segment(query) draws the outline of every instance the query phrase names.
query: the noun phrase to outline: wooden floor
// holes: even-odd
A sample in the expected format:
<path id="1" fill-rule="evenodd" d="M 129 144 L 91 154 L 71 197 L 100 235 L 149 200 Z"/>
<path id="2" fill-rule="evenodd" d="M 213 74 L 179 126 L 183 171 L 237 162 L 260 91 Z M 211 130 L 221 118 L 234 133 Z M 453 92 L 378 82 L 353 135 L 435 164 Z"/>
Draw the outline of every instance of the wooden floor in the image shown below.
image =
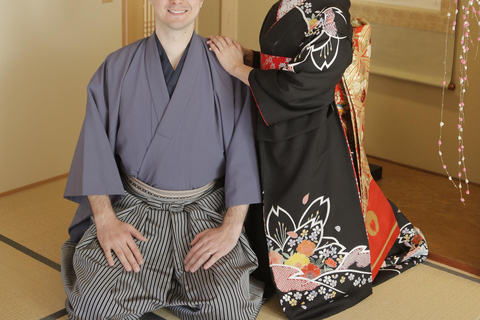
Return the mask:
<path id="1" fill-rule="evenodd" d="M 370 163 L 382 166 L 383 172 L 383 178 L 378 183 L 385 195 L 398 206 L 410 221 L 423 232 L 432 254 L 429 258 L 440 259 L 445 263 L 452 264 L 458 268 L 465 269 L 480 276 L 480 187 L 476 185 L 470 185 L 470 195 L 465 197 L 466 201 L 465 205 L 461 204 L 458 191 L 446 177 L 428 173 L 371 157 L 369 157 Z"/>

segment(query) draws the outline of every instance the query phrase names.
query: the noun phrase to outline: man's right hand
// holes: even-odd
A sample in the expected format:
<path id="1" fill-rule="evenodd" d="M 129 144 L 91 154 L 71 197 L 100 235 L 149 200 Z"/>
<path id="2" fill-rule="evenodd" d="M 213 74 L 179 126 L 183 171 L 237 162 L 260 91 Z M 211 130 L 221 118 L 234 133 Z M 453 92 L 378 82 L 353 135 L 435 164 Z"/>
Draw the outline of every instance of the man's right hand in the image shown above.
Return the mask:
<path id="1" fill-rule="evenodd" d="M 140 267 L 143 263 L 143 258 L 133 238 L 143 241 L 147 240 L 139 231 L 130 224 L 120 221 L 117 217 L 111 206 L 110 200 L 108 196 L 88 196 L 92 209 L 94 215 L 97 232 L 97 238 L 105 254 L 107 261 L 110 266 L 114 266 L 114 261 L 112 257 L 111 251 L 113 251 L 127 272 L 133 271 L 140 272 Z"/>

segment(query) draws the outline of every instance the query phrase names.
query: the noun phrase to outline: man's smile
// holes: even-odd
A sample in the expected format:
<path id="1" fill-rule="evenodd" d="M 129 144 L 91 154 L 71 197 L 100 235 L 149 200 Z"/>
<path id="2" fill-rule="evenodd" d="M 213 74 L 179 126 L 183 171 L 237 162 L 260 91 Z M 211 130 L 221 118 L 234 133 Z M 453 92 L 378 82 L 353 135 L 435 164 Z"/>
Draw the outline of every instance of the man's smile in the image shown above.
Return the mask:
<path id="1" fill-rule="evenodd" d="M 170 13 L 175 14 L 182 14 L 187 12 L 189 10 L 166 10 Z"/>

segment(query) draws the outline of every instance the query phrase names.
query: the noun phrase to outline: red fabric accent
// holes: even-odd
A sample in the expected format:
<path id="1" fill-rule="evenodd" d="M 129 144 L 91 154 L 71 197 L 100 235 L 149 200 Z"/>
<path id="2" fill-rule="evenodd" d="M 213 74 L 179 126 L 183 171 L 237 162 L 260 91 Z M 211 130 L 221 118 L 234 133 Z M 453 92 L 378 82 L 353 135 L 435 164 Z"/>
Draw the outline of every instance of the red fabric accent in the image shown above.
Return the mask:
<path id="1" fill-rule="evenodd" d="M 368 237 L 371 256 L 372 275 L 373 280 L 377 274 L 393 244 L 395 243 L 400 232 L 393 210 L 389 202 L 373 179 L 370 181 L 369 194 L 369 200 L 365 220 Z"/>
<path id="2" fill-rule="evenodd" d="M 286 293 L 286 292 L 297 291 L 309 291 L 313 290 L 318 287 L 322 283 L 304 278 L 296 278 L 304 274 L 297 268 L 286 265 L 272 265 L 271 268 L 274 277 L 275 283 L 279 291 Z"/>
<path id="3" fill-rule="evenodd" d="M 287 66 L 287 65 L 292 58 L 284 57 L 269 55 L 261 53 L 261 60 L 260 67 L 261 65 L 261 70 L 279 70 Z"/>
<path id="4" fill-rule="evenodd" d="M 346 142 L 351 163 L 355 178 L 356 186 L 359 199 L 360 205 L 362 204 L 362 200 L 359 182 L 357 176 L 356 171 L 357 171 L 353 158 L 351 154 L 351 150 L 350 145 L 348 141 L 348 138 L 346 130 L 342 123 L 341 116 L 340 117 L 340 121 L 343 131 Z M 362 210 L 362 212 L 365 218 L 365 214 Z"/>
<path id="5" fill-rule="evenodd" d="M 336 85 L 335 90 L 335 101 L 337 105 L 343 105 L 341 106 L 348 105 L 348 102 L 344 87 L 343 88 L 342 80 L 340 80 L 340 82 Z"/>
<path id="6" fill-rule="evenodd" d="M 254 99 L 258 110 L 264 122 L 268 127 L 269 125 L 266 121 L 262 113 L 260 107 L 259 109 L 258 103 L 256 99 L 253 91 L 251 87 L 251 84 L 249 87 L 252 94 L 252 96 Z"/>
<path id="7" fill-rule="evenodd" d="M 287 65 L 291 58 L 283 57 L 268 55 L 261 53 L 260 52 L 261 64 L 260 62 L 261 70 L 265 70 L 276 69 L 278 70 Z M 261 116 L 264 122 L 268 127 L 269 125 L 263 115 L 256 99 L 253 91 L 250 85 L 250 88 L 251 92 Z"/>

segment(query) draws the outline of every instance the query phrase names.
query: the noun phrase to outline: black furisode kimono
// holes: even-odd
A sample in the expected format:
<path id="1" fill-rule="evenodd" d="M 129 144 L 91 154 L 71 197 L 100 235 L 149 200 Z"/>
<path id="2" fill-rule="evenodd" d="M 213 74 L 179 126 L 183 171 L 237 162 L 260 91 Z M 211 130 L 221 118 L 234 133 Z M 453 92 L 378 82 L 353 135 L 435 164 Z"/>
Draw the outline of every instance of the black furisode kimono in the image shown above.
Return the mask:
<path id="1" fill-rule="evenodd" d="M 387 256 L 409 251 L 409 243 L 399 249 L 398 244 L 402 243 L 400 228 L 407 224 L 387 200 L 376 206 L 375 225 L 366 227 L 354 167 L 346 138 L 334 100 L 335 87 L 352 61 L 352 28 L 348 11 L 351 3 L 347 0 L 289 0 L 276 2 L 267 14 L 260 33 L 261 56 L 256 55 L 255 63 L 260 64 L 260 69 L 253 69 L 248 79 L 259 111 L 257 134 L 264 199 L 264 217 L 270 268 L 283 311 L 291 319 L 319 319 L 327 317 L 354 305 L 372 293 L 372 282 Z M 418 262 L 425 258 L 426 246 L 401 257 L 407 259 L 418 253 Z M 367 229 L 373 229 L 375 233 L 367 234 Z"/>

